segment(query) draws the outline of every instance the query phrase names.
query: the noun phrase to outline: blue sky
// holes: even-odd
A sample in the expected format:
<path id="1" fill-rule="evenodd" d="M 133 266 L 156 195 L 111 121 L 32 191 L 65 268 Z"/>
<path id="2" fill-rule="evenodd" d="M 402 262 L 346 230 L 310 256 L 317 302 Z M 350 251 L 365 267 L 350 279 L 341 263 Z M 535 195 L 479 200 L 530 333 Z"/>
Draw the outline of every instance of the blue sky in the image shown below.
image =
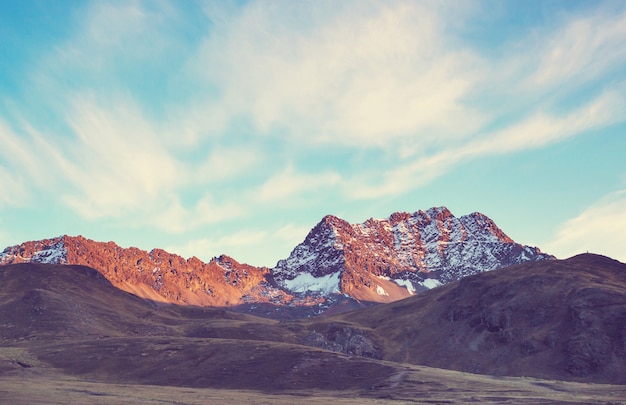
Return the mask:
<path id="1" fill-rule="evenodd" d="M 445 204 L 457 217 L 477 210 L 491 217 L 512 238 L 563 258 L 586 250 L 626 260 L 626 3 L 577 1 L 214 1 L 38 1 L 0 2 L 0 246 L 67 234 L 147 249 L 157 247 L 206 260 L 223 253 L 250 264 L 272 266 L 289 252 L 325 214 L 334 214 L 353 223 Z"/>

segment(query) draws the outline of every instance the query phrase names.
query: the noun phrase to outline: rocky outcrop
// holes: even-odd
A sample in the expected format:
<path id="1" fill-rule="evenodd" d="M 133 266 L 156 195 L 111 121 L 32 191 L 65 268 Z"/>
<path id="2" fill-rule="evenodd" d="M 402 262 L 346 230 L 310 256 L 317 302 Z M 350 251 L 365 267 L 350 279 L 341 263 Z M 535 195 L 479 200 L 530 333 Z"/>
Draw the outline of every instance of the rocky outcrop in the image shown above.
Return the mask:
<path id="1" fill-rule="evenodd" d="M 342 353 L 378 359 L 382 359 L 382 354 L 381 347 L 371 338 L 364 331 L 349 325 L 340 323 L 330 323 L 324 327 L 321 331 L 314 330 L 299 341 L 300 344 L 315 347 L 319 347 L 324 349 Z"/>
<path id="2" fill-rule="evenodd" d="M 98 270 L 116 287 L 142 297 L 160 301 L 191 305 L 214 306 L 232 306 L 248 300 L 285 304 L 293 300 L 293 296 L 287 292 L 271 287 L 265 279 L 270 269 L 242 264 L 227 256 L 220 256 L 205 263 L 195 257 L 187 259 L 160 249 L 155 249 L 149 252 L 134 247 L 123 248 L 112 242 L 96 242 L 80 236 L 76 237 L 64 236 L 56 238 L 32 242 L 8 248 L 0 256 L 0 263 L 7 264 L 26 262 L 34 262 L 81 265 L 92 267 Z"/>
<path id="3" fill-rule="evenodd" d="M 394 213 L 388 219 L 378 220 L 370 219 L 363 223 L 352 225 L 334 216 L 327 216 L 311 230 L 304 242 L 297 246 L 288 258 L 280 261 L 272 271 L 274 278 L 280 286 L 292 291 L 313 291 L 334 289 L 363 301 L 390 302 L 411 295 L 415 292 L 453 281 L 466 276 L 527 261 L 554 259 L 551 255 L 544 254 L 537 248 L 518 244 L 506 235 L 491 219 L 480 213 L 475 213 L 457 218 L 446 207 L 436 207 L 428 210 L 412 213 Z M 333 280 L 337 285 L 329 285 Z"/>

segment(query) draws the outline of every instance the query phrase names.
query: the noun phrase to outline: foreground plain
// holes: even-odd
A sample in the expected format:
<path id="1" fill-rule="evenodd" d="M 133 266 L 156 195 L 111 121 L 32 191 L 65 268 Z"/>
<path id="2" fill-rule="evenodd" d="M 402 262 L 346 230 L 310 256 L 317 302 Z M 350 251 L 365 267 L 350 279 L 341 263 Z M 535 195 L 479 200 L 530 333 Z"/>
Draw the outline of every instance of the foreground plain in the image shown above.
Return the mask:
<path id="1" fill-rule="evenodd" d="M 378 385 L 367 388 L 355 388 L 343 390 L 307 389 L 286 389 L 273 393 L 254 390 L 240 390 L 176 387 L 163 385 L 117 384 L 88 381 L 66 376 L 58 370 L 49 369 L 45 366 L 19 370 L 0 376 L 0 404 L 56 404 L 79 403 L 87 405 L 96 404 L 219 404 L 243 403 L 266 404 L 292 404 L 297 403 L 318 404 L 362 404 L 401 403 L 436 404 L 454 403 L 515 404 L 626 404 L 626 387 L 613 385 L 589 384 L 512 377 L 498 378 L 417 366 L 395 365 L 395 373 L 379 381 Z M 1 360 L 6 361 L 17 354 L 7 355 L 5 350 Z"/>

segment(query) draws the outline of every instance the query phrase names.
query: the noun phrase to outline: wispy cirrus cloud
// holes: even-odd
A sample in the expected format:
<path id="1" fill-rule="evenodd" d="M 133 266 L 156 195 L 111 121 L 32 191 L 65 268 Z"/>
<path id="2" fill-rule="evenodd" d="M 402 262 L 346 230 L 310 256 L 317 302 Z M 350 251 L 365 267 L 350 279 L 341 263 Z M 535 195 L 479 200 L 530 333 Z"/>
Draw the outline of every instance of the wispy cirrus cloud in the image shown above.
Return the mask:
<path id="1" fill-rule="evenodd" d="M 185 22 L 179 9 L 169 2 L 151 3 L 135 1 L 121 3 L 89 2 L 77 12 L 76 24 L 65 41 L 51 48 L 29 74 L 33 84 L 28 89 L 42 102 L 30 113 L 21 110 L 15 120 L 19 124 L 10 132 L 7 125 L 1 126 L 0 136 L 6 141 L 3 155 L 9 172 L 18 173 L 29 186 L 19 188 L 16 175 L 6 177 L 5 185 L 15 190 L 13 199 L 32 190 L 34 184 L 44 193 L 53 194 L 82 218 L 93 220 L 131 216 L 128 223 L 154 226 L 169 231 L 178 232 L 238 215 L 240 208 L 222 208 L 209 197 L 197 197 L 183 204 L 175 195 L 191 188 L 222 181 L 240 175 L 258 163 L 260 155 L 249 148 L 211 146 L 204 156 L 188 159 L 187 152 L 198 156 L 198 151 L 181 140 L 185 135 L 185 122 L 196 117 L 172 114 L 171 121 L 167 114 L 155 115 L 155 111 L 165 107 L 171 81 L 178 81 L 176 57 L 192 50 L 179 26 Z M 153 97 L 162 94 L 165 100 L 161 104 Z M 49 123 L 40 117 L 52 118 Z"/>
<path id="2" fill-rule="evenodd" d="M 198 163 L 194 169 L 193 180 L 200 183 L 213 183 L 239 177 L 248 173 L 256 167 L 263 163 L 264 157 L 258 149 L 242 145 L 243 146 L 225 147 L 219 146 L 212 148 L 204 159 Z"/>
<path id="3" fill-rule="evenodd" d="M 576 254 L 589 252 L 606 255 L 626 263 L 626 251 L 623 246 L 626 239 L 626 190 L 620 190 L 606 196 L 599 200 L 575 217 L 570 219 L 562 225 L 555 236 L 554 240 L 547 244 L 544 249 L 560 258 L 566 258 Z"/>
<path id="4" fill-rule="evenodd" d="M 230 233 L 220 236 L 194 239 L 180 245 L 171 245 L 167 249 L 186 257 L 197 255 L 203 260 L 209 260 L 216 251 L 232 255 L 237 252 L 235 259 L 249 263 L 272 266 L 276 263 L 274 255 L 269 252 L 274 249 L 279 249 L 283 257 L 287 257 L 291 249 L 299 243 L 303 241 L 310 229 L 308 226 L 301 226 L 290 223 L 277 227 L 268 227 L 262 230 L 256 229 L 251 229 Z"/>
<path id="5" fill-rule="evenodd" d="M 472 83 L 480 94 L 490 99 L 491 111 L 483 110 L 484 126 L 475 131 L 471 125 L 464 139 L 444 142 L 425 153 L 418 153 L 419 149 L 412 147 L 408 153 L 399 153 L 398 163 L 381 173 L 356 175 L 349 183 L 346 194 L 353 198 L 378 198 L 387 195 L 398 195 L 427 184 L 458 165 L 479 158 L 544 147 L 566 139 L 626 121 L 626 99 L 623 95 L 625 87 L 622 76 L 607 82 L 603 75 L 626 67 L 626 13 L 611 14 L 602 8 L 590 16 L 574 16 L 562 26 L 550 32 L 547 41 L 539 35 L 524 39 L 513 50 L 517 52 L 535 52 L 536 58 L 514 56 L 500 60 L 484 61 L 485 74 Z M 584 98 L 577 94 L 584 87 L 592 87 Z M 586 102 L 572 105 L 570 101 L 574 96 Z M 489 84 L 507 88 L 487 90 Z M 500 123 L 502 116 L 509 116 L 504 126 Z M 528 61 L 539 61 L 536 65 Z M 502 101 L 494 105 L 494 100 Z"/>
<path id="6" fill-rule="evenodd" d="M 534 89 L 541 88 L 545 86 L 558 86 L 566 83 L 570 86 L 577 83 L 582 84 L 618 69 L 626 62 L 626 12 L 622 10 L 616 11 L 603 7 L 599 7 L 598 11 L 582 17 L 574 18 L 563 26 L 558 28 L 547 40 L 540 40 L 529 49 L 537 53 L 538 58 L 528 60 L 538 61 L 533 73 L 523 82 L 523 86 L 529 86 Z"/>
<path id="7" fill-rule="evenodd" d="M 289 223 L 273 231 L 274 238 L 281 241 L 289 246 L 295 247 L 298 243 L 300 243 L 304 240 L 306 236 L 311 230 L 311 226 L 300 226 L 290 223 Z"/>
<path id="8" fill-rule="evenodd" d="M 501 130 L 485 130 L 502 112 L 483 109 L 475 91 L 487 92 L 489 98 L 501 101 L 500 106 L 516 96 L 537 99 L 572 75 L 592 80 L 592 57 L 602 59 L 602 72 L 622 63 L 624 46 L 621 40 L 623 14 L 607 16 L 602 10 L 589 17 L 574 17 L 558 30 L 550 31 L 548 41 L 526 38 L 513 50 L 528 49 L 539 54 L 537 66 L 507 53 L 498 61 L 471 47 L 462 47 L 446 25 L 447 8 L 409 2 L 357 2 L 348 7 L 333 7 L 325 3 L 286 8 L 253 1 L 241 8 L 206 7 L 211 24 L 196 48 L 185 47 L 188 51 L 175 76 L 191 73 L 201 92 L 210 89 L 205 96 L 194 92 L 157 121 L 132 96 L 128 103 L 137 119 L 122 115 L 119 108 L 98 106 L 101 117 L 82 111 L 74 102 L 68 123 L 78 134 L 102 132 L 105 124 L 122 133 L 126 127 L 144 144 L 165 146 L 138 156 L 136 168 L 117 162 L 109 165 L 129 174 L 119 178 L 92 170 L 94 181 L 73 179 L 106 206 L 113 202 L 96 194 L 98 183 L 126 197 L 128 207 L 139 201 L 138 193 L 153 197 L 155 188 L 172 192 L 170 173 L 188 184 L 198 185 L 235 178 L 258 167 L 270 150 L 237 148 L 211 147 L 203 162 L 181 164 L 167 148 L 179 151 L 226 135 L 228 128 L 243 117 L 250 122 L 248 138 L 277 137 L 284 141 L 308 145 L 312 153 L 323 153 L 320 144 L 376 149 L 401 157 L 384 169 L 387 175 L 352 175 L 350 187 L 356 197 L 400 194 L 429 181 L 460 162 L 495 153 L 509 153 L 563 139 L 562 133 L 573 134 L 575 125 L 565 124 L 568 112 L 552 113 L 560 100 L 538 104 L 533 111 Z M 64 65 L 90 72 L 76 61 L 106 66 L 126 54 L 126 63 L 148 63 L 165 51 L 175 48 L 177 38 L 165 36 L 159 29 L 181 23 L 175 7 L 151 8 L 140 2 L 127 5 L 95 4 L 88 12 L 79 39 L 54 52 Z M 300 195 L 314 185 L 336 185 L 342 180 L 334 173 L 299 174 L 297 168 L 290 167 L 283 172 L 267 169 L 264 182 L 258 189 L 257 200 L 267 202 L 283 197 Z M 84 151 L 107 165 L 106 149 L 83 141 Z M 163 178 L 150 177 L 158 163 L 147 156 L 157 156 Z M 503 79 L 511 86 L 505 90 L 485 90 L 490 84 L 500 86 Z M 121 187 L 134 179 L 139 185 L 125 194 Z M 81 199 L 70 196 L 67 201 L 80 209 Z M 90 212 L 82 206 L 83 215 L 104 212 L 100 206 Z M 117 105 L 116 95 L 108 95 L 107 104 Z M 137 126 L 140 133 L 152 133 L 152 140 L 134 133 Z M 113 26 L 115 35 L 106 36 L 108 27 Z M 569 54 L 568 64 L 560 60 L 562 54 Z M 596 28 L 607 20 L 607 31 Z M 151 38 L 153 46 L 147 47 L 144 39 Z"/>
<path id="9" fill-rule="evenodd" d="M 210 194 L 206 194 L 191 206 L 187 206 L 183 205 L 178 197 L 174 196 L 168 196 L 158 205 L 139 217 L 135 222 L 140 222 L 140 226 L 144 222 L 171 233 L 181 233 L 202 227 L 242 217 L 248 214 L 248 208 L 244 205 L 240 203 L 230 202 L 220 204 L 214 201 Z"/>
<path id="10" fill-rule="evenodd" d="M 117 216 L 158 199 L 160 195 L 172 191 L 186 178 L 183 166 L 169 155 L 156 130 L 144 117 L 140 110 L 129 100 L 117 99 L 113 107 L 104 108 L 91 98 L 81 97 L 72 101 L 71 108 L 68 112 L 67 122 L 74 136 L 62 142 L 62 150 L 58 150 L 58 163 L 65 178 L 71 182 L 74 191 L 67 192 L 64 197 L 66 202 L 74 207 L 85 217 Z"/>
<path id="11" fill-rule="evenodd" d="M 318 190 L 323 188 L 327 190 L 338 185 L 341 181 L 340 175 L 333 172 L 328 172 L 309 174 L 297 172 L 290 163 L 282 172 L 271 177 L 253 193 L 256 201 L 267 202 L 276 201 L 301 197 L 305 194 L 309 194 L 314 193 Z"/>
<path id="12" fill-rule="evenodd" d="M 357 185 L 347 189 L 348 195 L 353 198 L 375 198 L 397 193 L 402 193 L 421 186 L 440 176 L 459 164 L 485 156 L 498 155 L 542 147 L 594 129 L 599 129 L 625 119 L 626 99 L 618 89 L 608 91 L 586 105 L 563 116 L 557 116 L 538 113 L 505 129 L 489 134 L 456 148 L 450 148 L 431 156 L 420 158 L 385 173 L 378 184 L 371 185 L 364 181 L 352 182 Z"/>
<path id="13" fill-rule="evenodd" d="M 457 138 L 482 122 L 480 114 L 462 101 L 479 70 L 479 61 L 470 53 L 447 46 L 442 16 L 424 4 L 411 2 L 386 3 L 358 2 L 332 7 L 327 3 L 301 4 L 297 7 L 282 7 L 254 1 L 242 10 L 228 15 L 220 14 L 193 62 L 197 76 L 219 88 L 219 99 L 230 119 L 244 115 L 250 118 L 261 134 L 271 133 L 274 129 L 282 129 L 299 142 L 381 147 L 394 140 L 409 137 L 417 142 L 438 142 L 442 139 Z M 450 115 L 457 116 L 458 120 L 444 119 Z"/>

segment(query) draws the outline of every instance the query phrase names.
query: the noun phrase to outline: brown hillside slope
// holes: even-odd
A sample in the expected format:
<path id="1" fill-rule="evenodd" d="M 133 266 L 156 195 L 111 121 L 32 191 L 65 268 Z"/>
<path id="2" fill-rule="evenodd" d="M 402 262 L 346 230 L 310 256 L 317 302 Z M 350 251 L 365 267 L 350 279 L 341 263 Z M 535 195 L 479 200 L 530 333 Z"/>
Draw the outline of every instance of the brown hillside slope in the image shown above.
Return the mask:
<path id="1" fill-rule="evenodd" d="M 390 360 L 490 375 L 525 376 L 562 380 L 626 384 L 626 264 L 601 256 L 585 254 L 565 260 L 528 263 L 472 276 L 401 301 L 323 319 L 310 320 L 301 324 L 310 333 L 302 339 L 305 343 L 346 352 L 367 349 L 367 355 Z"/>
<path id="2" fill-rule="evenodd" d="M 23 263 L 0 267 L 0 377 L 18 375 L 22 372 L 60 375 L 112 384 L 127 383 L 169 386 L 204 387 L 271 391 L 287 389 L 364 389 L 374 384 L 380 384 L 397 371 L 397 366 L 299 345 L 293 332 L 276 321 L 218 309 L 162 304 L 139 298 L 116 288 L 94 269 L 80 266 Z"/>
<path id="3" fill-rule="evenodd" d="M 214 308 L 172 305 L 146 300 L 116 288 L 97 270 L 84 266 L 23 263 L 0 267 L 0 338 L 4 342 L 28 340 L 60 340 L 147 336 L 193 336 L 201 334 L 207 337 L 230 337 L 241 338 L 271 340 L 275 337 L 282 342 L 285 337 L 271 332 L 276 321 Z M 243 330 L 255 331 L 248 333 Z"/>

